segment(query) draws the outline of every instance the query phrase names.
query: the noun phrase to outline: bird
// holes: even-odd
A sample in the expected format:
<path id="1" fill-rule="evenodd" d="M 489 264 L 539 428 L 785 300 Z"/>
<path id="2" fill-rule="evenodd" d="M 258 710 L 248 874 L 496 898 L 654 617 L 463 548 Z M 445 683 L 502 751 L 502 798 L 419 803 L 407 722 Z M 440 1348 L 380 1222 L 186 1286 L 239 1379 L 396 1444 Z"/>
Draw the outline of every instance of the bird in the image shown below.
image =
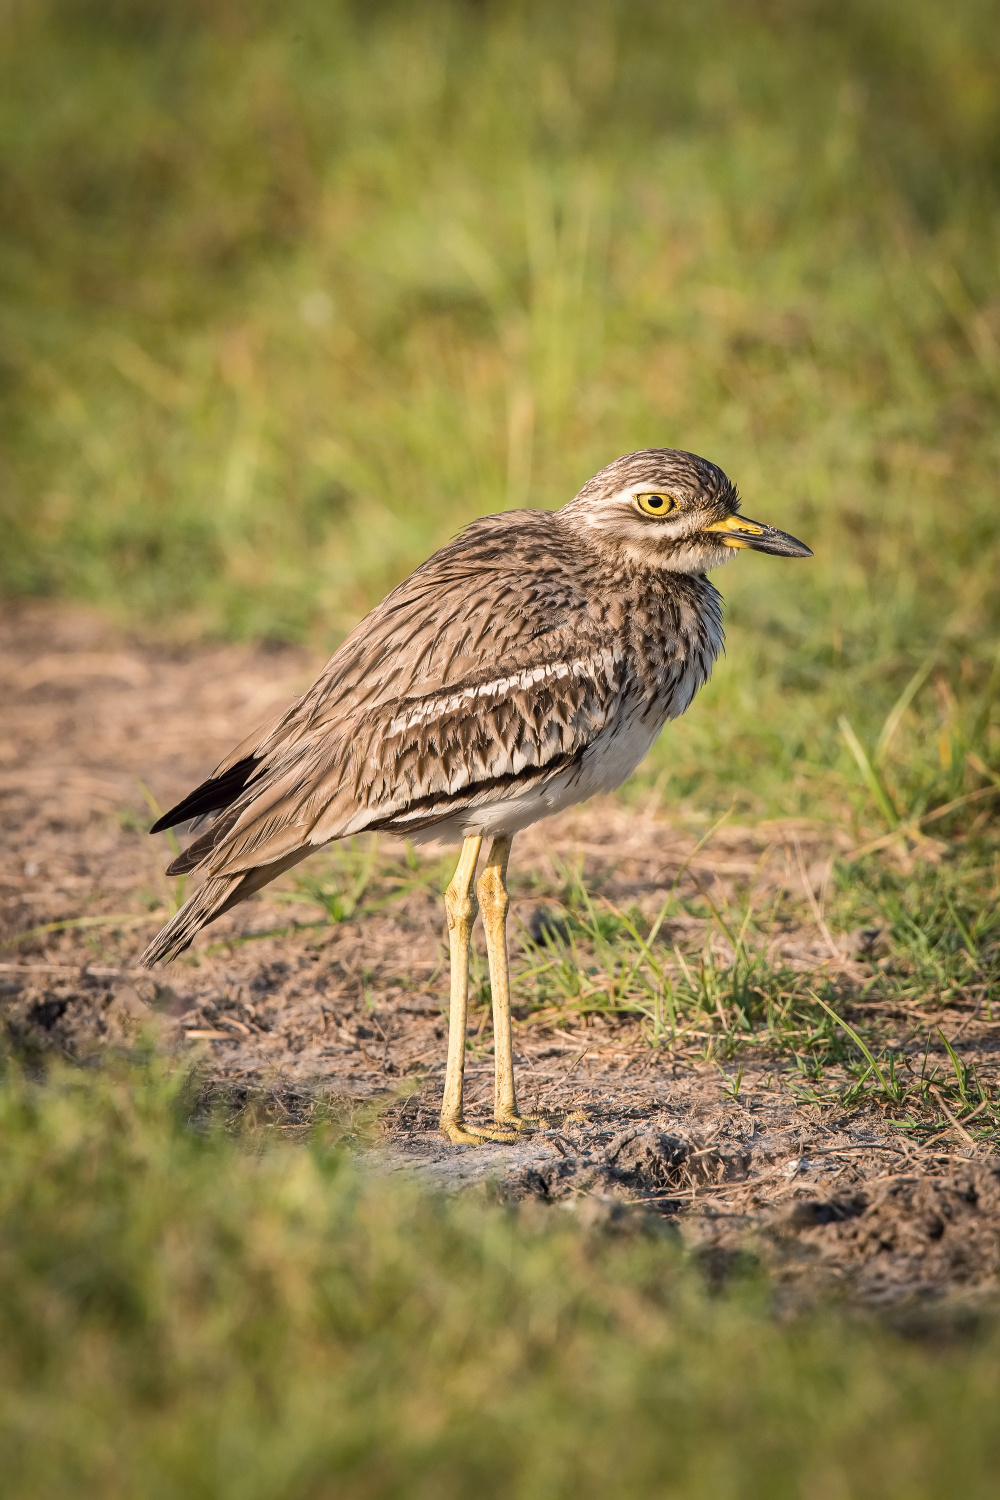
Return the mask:
<path id="1" fill-rule="evenodd" d="M 440 1129 L 456 1145 L 514 1141 L 541 1121 L 519 1112 L 515 1087 L 506 929 L 508 860 L 514 835 L 541 818 L 621 785 L 640 763 L 667 722 L 683 714 L 706 681 L 723 646 L 722 597 L 706 575 L 744 549 L 785 557 L 812 557 L 808 546 L 779 529 L 744 517 L 737 488 L 717 464 L 681 449 L 645 449 L 624 455 L 602 469 L 559 509 L 514 509 L 478 517 L 391 591 L 347 636 L 303 695 L 237 746 L 202 783 L 153 825 L 153 834 L 193 820 L 197 837 L 168 867 L 168 875 L 200 873 L 205 880 L 155 937 L 140 960 L 145 967 L 176 957 L 205 926 L 322 846 L 366 831 L 461 843 L 457 866 L 445 893 L 450 955 L 450 1011 Z M 486 941 L 494 1026 L 494 1107 L 492 1124 L 467 1120 L 463 1093 L 470 937 L 480 912 Z M 489 840 L 484 867 L 476 882 L 482 845 Z"/>

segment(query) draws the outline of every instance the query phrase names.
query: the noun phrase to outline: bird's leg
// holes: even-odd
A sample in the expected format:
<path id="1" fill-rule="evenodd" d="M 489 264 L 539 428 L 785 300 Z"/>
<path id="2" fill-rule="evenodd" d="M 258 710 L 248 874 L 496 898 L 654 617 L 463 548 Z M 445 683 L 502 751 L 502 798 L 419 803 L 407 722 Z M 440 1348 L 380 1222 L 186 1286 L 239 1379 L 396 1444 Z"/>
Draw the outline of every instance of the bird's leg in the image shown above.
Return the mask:
<path id="1" fill-rule="evenodd" d="M 514 1138 L 510 1132 L 466 1125 L 463 1116 L 463 1088 L 467 1022 L 468 970 L 470 938 L 478 907 L 472 888 L 482 841 L 481 835 L 474 835 L 465 839 L 455 874 L 445 894 L 449 932 L 451 969 L 449 1037 L 446 1076 L 440 1123 L 441 1129 L 453 1143 L 474 1144 L 487 1139 L 509 1142 Z"/>
<path id="2" fill-rule="evenodd" d="M 506 923 L 510 900 L 506 888 L 506 874 L 512 839 L 503 835 L 493 839 L 484 870 L 477 887 L 486 939 L 493 1004 L 495 1071 L 495 1098 L 494 1115 L 498 1125 L 521 1130 L 541 1122 L 538 1118 L 522 1116 L 518 1113 L 514 1082 L 508 962 L 506 940 Z"/>

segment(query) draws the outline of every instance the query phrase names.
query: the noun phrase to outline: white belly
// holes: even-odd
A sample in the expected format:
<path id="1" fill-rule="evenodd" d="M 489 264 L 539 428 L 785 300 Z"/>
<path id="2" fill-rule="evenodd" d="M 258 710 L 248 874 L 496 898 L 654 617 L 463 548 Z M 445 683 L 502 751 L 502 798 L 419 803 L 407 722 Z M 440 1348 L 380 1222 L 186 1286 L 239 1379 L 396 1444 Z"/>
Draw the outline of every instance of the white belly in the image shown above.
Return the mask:
<path id="1" fill-rule="evenodd" d="M 452 817 L 412 835 L 417 842 L 428 840 L 455 841 L 476 833 L 486 836 L 511 835 L 537 821 L 599 793 L 615 790 L 630 776 L 648 752 L 662 727 L 662 719 L 654 715 L 643 722 L 637 710 L 605 728 L 584 753 L 579 764 L 556 775 L 543 785 L 506 795 L 457 813 Z"/>

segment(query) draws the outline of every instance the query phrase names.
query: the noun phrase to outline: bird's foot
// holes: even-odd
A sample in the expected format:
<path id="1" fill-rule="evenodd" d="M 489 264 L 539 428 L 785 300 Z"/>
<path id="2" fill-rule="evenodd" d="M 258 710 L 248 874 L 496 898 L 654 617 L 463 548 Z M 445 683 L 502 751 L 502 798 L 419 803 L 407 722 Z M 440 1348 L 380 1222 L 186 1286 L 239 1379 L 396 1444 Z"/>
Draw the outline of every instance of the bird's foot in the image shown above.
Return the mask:
<path id="1" fill-rule="evenodd" d="M 517 1140 L 517 1135 L 512 1125 L 505 1128 L 499 1123 L 495 1126 L 485 1126 L 473 1125 L 460 1118 L 440 1121 L 440 1128 L 453 1144 L 478 1145 L 488 1142 L 510 1144 Z"/>
<path id="2" fill-rule="evenodd" d="M 440 1121 L 440 1129 L 453 1144 L 478 1145 L 487 1142 L 512 1144 L 521 1136 L 540 1130 L 549 1130 L 567 1123 L 587 1123 L 587 1117 L 580 1111 L 569 1113 L 557 1110 L 531 1114 L 515 1112 L 495 1114 L 493 1126 L 472 1124 L 461 1118 Z"/>
<path id="3" fill-rule="evenodd" d="M 529 1133 L 539 1130 L 548 1130 L 569 1123 L 587 1123 L 587 1117 L 581 1111 L 567 1112 L 560 1110 L 546 1110 L 537 1113 L 523 1114 L 519 1112 L 496 1114 L 494 1118 L 499 1127 L 517 1131 L 519 1133 Z"/>
<path id="4" fill-rule="evenodd" d="M 549 1123 L 546 1117 L 540 1114 L 530 1114 L 524 1115 L 515 1111 L 495 1114 L 494 1118 L 498 1128 L 513 1131 L 520 1134 L 531 1133 L 540 1128 L 545 1129 Z"/>

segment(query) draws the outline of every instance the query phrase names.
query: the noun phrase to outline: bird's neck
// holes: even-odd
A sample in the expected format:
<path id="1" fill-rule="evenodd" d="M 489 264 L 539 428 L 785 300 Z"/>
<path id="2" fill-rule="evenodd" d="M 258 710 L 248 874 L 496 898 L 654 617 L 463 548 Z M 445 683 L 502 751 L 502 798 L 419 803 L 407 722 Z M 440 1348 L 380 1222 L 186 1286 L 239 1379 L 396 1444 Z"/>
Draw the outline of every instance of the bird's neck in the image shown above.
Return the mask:
<path id="1" fill-rule="evenodd" d="M 591 596 L 609 634 L 615 636 L 639 668 L 638 679 L 647 684 L 673 682 L 679 672 L 688 680 L 691 692 L 682 694 L 685 701 L 706 681 L 724 644 L 721 594 L 703 574 L 674 573 L 662 569 L 605 563 L 593 579 Z"/>

